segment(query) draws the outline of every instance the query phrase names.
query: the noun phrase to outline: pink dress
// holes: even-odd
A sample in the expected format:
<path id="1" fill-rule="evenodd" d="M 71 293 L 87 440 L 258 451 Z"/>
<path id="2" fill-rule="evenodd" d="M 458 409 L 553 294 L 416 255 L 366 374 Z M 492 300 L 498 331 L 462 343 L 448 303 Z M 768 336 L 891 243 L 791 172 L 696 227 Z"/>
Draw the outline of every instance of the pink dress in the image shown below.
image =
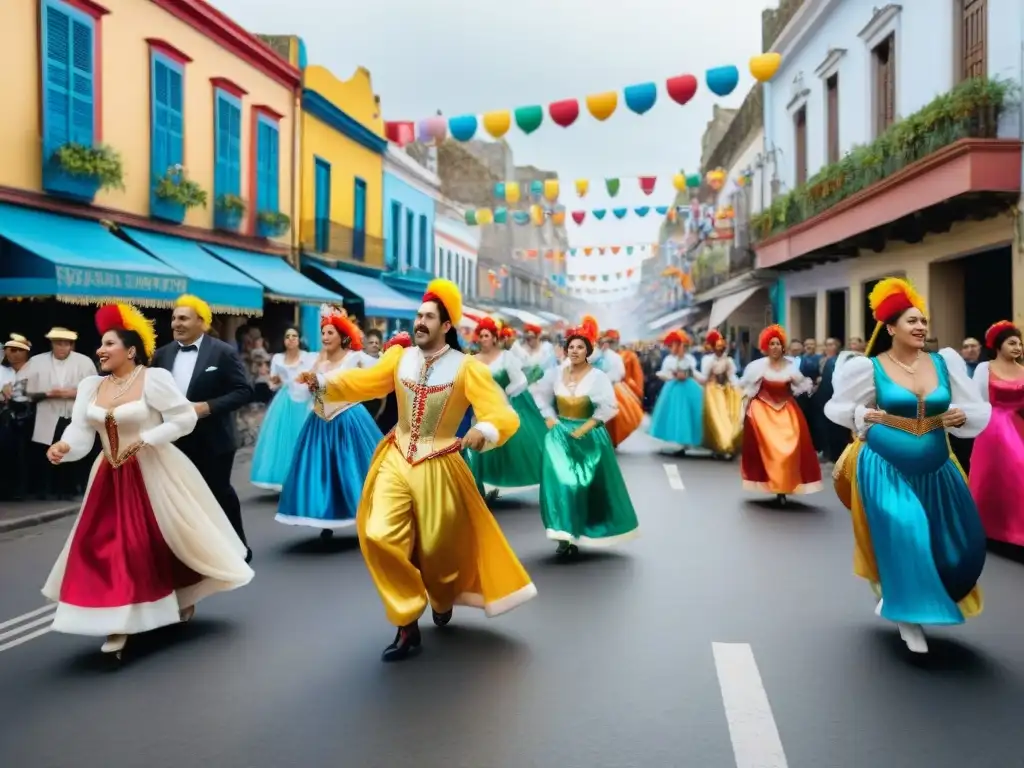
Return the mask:
<path id="1" fill-rule="evenodd" d="M 975 440 L 971 460 L 970 487 L 988 538 L 994 540 L 1024 547 L 1024 499 L 1020 491 L 1020 479 L 1024 473 L 1024 379 L 1004 380 L 997 377 L 986 362 L 978 366 L 974 378 L 984 399 L 990 401 L 992 408 L 991 420 L 986 428 Z"/>

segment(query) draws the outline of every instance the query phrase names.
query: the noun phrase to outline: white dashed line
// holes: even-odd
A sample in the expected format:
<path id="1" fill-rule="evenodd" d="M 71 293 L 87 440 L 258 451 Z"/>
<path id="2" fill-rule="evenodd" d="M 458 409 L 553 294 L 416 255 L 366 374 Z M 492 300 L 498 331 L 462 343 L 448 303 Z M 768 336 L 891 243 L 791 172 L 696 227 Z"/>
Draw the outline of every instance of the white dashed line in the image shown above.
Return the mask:
<path id="1" fill-rule="evenodd" d="M 667 463 L 663 465 L 668 479 L 669 486 L 674 490 L 680 491 L 685 489 L 684 483 L 679 473 L 677 465 Z"/>
<path id="2" fill-rule="evenodd" d="M 787 768 L 788 764 L 767 695 L 750 645 L 741 643 L 712 643 L 713 654 L 737 768 Z"/>
<path id="3" fill-rule="evenodd" d="M 17 617 L 0 623 L 0 652 L 6 651 L 50 632 L 56 605 L 47 605 Z"/>

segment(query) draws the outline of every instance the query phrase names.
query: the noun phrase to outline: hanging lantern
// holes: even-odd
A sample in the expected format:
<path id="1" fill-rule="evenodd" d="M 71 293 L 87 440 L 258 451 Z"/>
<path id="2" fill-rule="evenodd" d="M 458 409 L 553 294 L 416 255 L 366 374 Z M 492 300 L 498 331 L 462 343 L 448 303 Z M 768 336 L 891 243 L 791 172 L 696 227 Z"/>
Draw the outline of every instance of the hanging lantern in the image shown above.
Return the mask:
<path id="1" fill-rule="evenodd" d="M 507 216 L 508 212 L 506 208 L 502 207 L 494 209 L 494 214 L 493 219 L 495 224 L 507 224 Z"/>
<path id="2" fill-rule="evenodd" d="M 493 223 L 494 219 L 492 210 L 488 208 L 476 209 L 476 220 L 479 225 L 487 225 Z"/>
<path id="3" fill-rule="evenodd" d="M 705 79 L 708 89 L 718 96 L 723 97 L 732 93 L 738 85 L 739 75 L 738 68 L 732 65 L 727 65 L 706 70 Z"/>
<path id="4" fill-rule="evenodd" d="M 600 121 L 604 121 L 614 113 L 617 107 L 618 101 L 618 94 L 614 91 L 611 91 L 602 93 L 589 95 L 586 98 L 587 108 L 593 117 Z"/>
<path id="5" fill-rule="evenodd" d="M 559 209 L 552 212 L 551 217 L 551 223 L 555 226 L 564 226 L 565 222 L 566 214 L 564 209 Z"/>
<path id="6" fill-rule="evenodd" d="M 474 115 L 463 115 L 450 118 L 448 122 L 448 128 L 453 139 L 463 142 L 471 140 L 475 135 L 478 128 L 478 118 Z"/>
<path id="7" fill-rule="evenodd" d="M 472 226 L 477 225 L 476 212 L 472 210 L 467 210 L 464 215 L 466 224 Z"/>
<path id="8" fill-rule="evenodd" d="M 514 204 L 520 200 L 521 192 L 519 182 L 504 182 L 504 198 L 507 203 Z"/>
<path id="9" fill-rule="evenodd" d="M 710 188 L 715 191 L 720 191 L 723 187 L 727 178 L 727 174 L 725 170 L 720 168 L 708 172 L 705 176 L 705 180 Z"/>
<path id="10" fill-rule="evenodd" d="M 506 187 L 504 182 L 495 182 L 494 187 L 494 196 L 499 199 L 504 199 L 506 191 Z"/>
<path id="11" fill-rule="evenodd" d="M 482 119 L 483 125 L 488 134 L 493 138 L 498 139 L 505 135 L 511 127 L 511 113 L 507 110 L 503 110 L 485 113 Z"/>
<path id="12" fill-rule="evenodd" d="M 538 180 L 535 180 L 531 182 L 530 181 L 529 190 L 530 195 L 535 198 L 539 198 L 543 195 L 544 189 L 544 185 L 542 181 Z"/>
<path id="13" fill-rule="evenodd" d="M 589 181 L 585 179 L 577 179 L 575 182 L 575 187 L 578 197 L 583 198 L 587 193 L 589 189 Z"/>
<path id="14" fill-rule="evenodd" d="M 752 57 L 749 62 L 749 69 L 753 77 L 759 82 L 763 83 L 772 79 L 777 72 L 781 64 L 781 53 L 765 53 Z"/>
<path id="15" fill-rule="evenodd" d="M 533 224 L 538 227 L 543 225 L 546 217 L 542 206 L 535 204 L 530 206 L 529 212 L 530 214 L 530 218 Z"/>
<path id="16" fill-rule="evenodd" d="M 701 177 L 699 173 L 697 174 L 691 174 L 686 177 L 686 182 L 687 188 L 692 189 L 698 189 L 701 185 Z"/>
<path id="17" fill-rule="evenodd" d="M 543 195 L 546 200 L 550 202 L 554 202 L 558 200 L 560 189 L 558 179 L 548 179 L 543 181 Z"/>
<path id="18" fill-rule="evenodd" d="M 673 177 L 673 186 L 677 192 L 683 192 L 686 188 L 686 176 L 682 173 L 676 173 Z"/>

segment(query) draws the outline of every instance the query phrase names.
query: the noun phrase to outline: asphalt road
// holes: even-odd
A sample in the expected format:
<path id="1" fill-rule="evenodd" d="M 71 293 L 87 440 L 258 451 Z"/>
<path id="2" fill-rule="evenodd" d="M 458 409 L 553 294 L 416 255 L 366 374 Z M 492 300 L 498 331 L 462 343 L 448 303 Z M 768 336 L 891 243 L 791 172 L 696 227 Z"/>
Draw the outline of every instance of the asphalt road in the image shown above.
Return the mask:
<path id="1" fill-rule="evenodd" d="M 129 662 L 117 669 L 98 652 L 99 640 L 47 633 L 48 610 L 17 619 L 44 606 L 39 589 L 71 525 L 65 521 L 0 537 L 0 767 L 9 768 L 291 768 L 407 766 L 438 768 L 1004 768 L 1024 765 L 1020 741 L 1024 683 L 1024 565 L 991 556 L 984 577 L 989 609 L 964 627 L 932 631 L 929 657 L 909 656 L 893 627 L 874 616 L 871 591 L 851 574 L 851 537 L 847 515 L 830 490 L 780 512 L 740 490 L 737 464 L 659 457 L 645 436 L 629 441 L 622 462 L 644 535 L 618 550 L 560 565 L 542 534 L 534 496 L 500 502 L 495 514 L 538 585 L 538 599 L 495 621 L 461 608 L 447 630 L 424 627 L 425 653 L 411 662 L 384 666 L 377 657 L 392 636 L 354 540 L 344 535 L 325 545 L 312 534 L 273 523 L 274 501 L 249 492 L 246 511 L 257 577 L 248 588 L 202 602 L 194 622 L 133 640 Z"/>

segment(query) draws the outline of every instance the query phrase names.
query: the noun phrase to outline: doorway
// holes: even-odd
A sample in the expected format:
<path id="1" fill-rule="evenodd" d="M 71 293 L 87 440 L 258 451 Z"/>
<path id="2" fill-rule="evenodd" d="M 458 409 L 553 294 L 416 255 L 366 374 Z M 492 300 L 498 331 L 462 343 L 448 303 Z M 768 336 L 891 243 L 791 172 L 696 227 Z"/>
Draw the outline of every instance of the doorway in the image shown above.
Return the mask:
<path id="1" fill-rule="evenodd" d="M 961 338 L 955 340 L 958 346 L 962 338 L 973 337 L 983 341 L 986 330 L 993 324 L 1001 320 L 1013 319 L 1012 257 L 1011 247 L 1007 246 L 963 257 L 963 306 L 964 320 Z"/>
<path id="2" fill-rule="evenodd" d="M 847 304 L 848 290 L 844 289 L 826 291 L 826 337 L 838 339 L 843 346 L 847 345 Z"/>
<path id="3" fill-rule="evenodd" d="M 790 308 L 790 337 L 795 340 L 802 340 L 806 338 L 814 338 L 816 334 L 816 295 L 791 297 Z"/>

